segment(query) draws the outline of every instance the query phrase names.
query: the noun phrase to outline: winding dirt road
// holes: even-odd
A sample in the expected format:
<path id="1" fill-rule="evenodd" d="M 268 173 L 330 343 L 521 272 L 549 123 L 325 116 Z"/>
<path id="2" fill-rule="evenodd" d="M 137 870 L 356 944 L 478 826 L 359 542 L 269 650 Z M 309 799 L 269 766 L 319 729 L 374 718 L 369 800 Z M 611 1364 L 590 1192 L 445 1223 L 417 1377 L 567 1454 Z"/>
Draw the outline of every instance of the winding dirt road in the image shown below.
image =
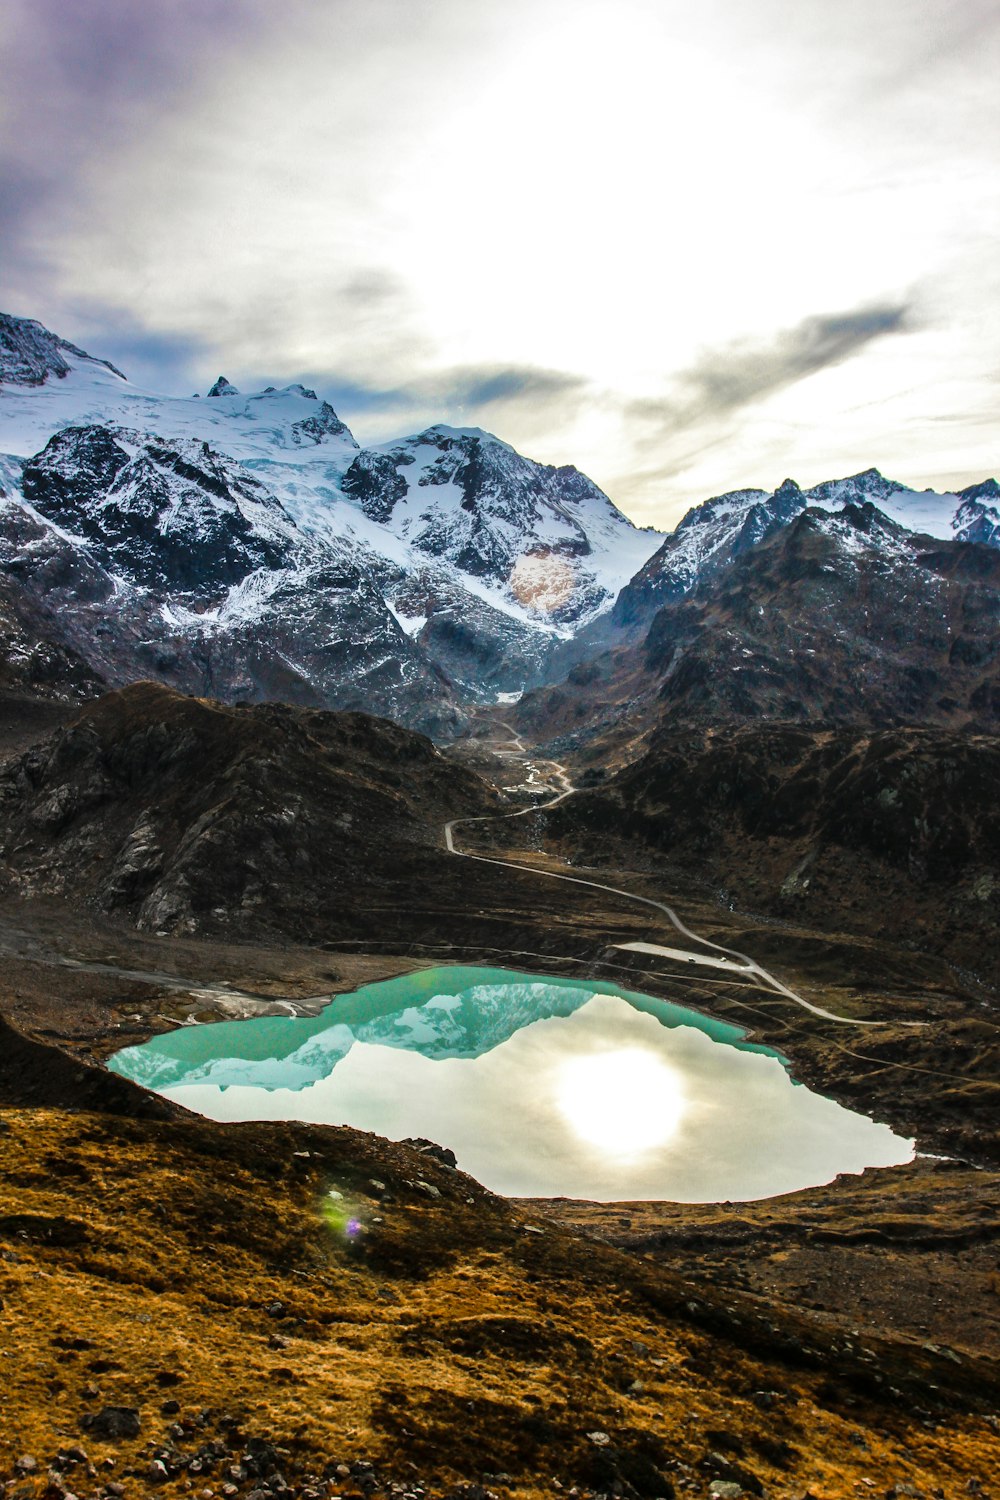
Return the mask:
<path id="1" fill-rule="evenodd" d="M 750 956 L 701 937 L 686 926 L 673 908 L 666 904 L 616 887 L 575 876 L 566 875 L 468 851 L 455 846 L 454 831 L 458 826 L 516 819 L 553 808 L 577 792 L 564 765 L 555 760 L 543 760 L 539 763 L 551 768 L 552 783 L 541 787 L 553 793 L 551 800 L 526 807 L 510 813 L 453 819 L 444 824 L 444 840 L 447 851 L 455 856 L 594 889 L 652 909 L 663 915 L 681 936 L 711 952 L 712 956 L 651 943 L 613 945 L 621 949 L 666 957 L 673 961 L 734 970 L 816 1016 L 840 1024 L 855 1027 L 881 1026 L 889 1023 L 876 1020 L 860 1020 L 840 1015 L 813 1004 L 784 984 Z M 504 721 L 498 721 L 510 734 L 512 739 L 500 745 L 488 747 L 496 754 L 528 759 L 529 753 L 513 727 Z M 920 1025 L 924 1023 L 911 1022 L 903 1024 Z"/>
<path id="2" fill-rule="evenodd" d="M 670 905 L 605 883 L 472 852 L 455 846 L 454 829 L 472 824 L 511 820 L 554 808 L 578 791 L 562 762 L 533 757 L 510 724 L 498 720 L 511 736 L 507 742 L 487 747 L 496 755 L 524 761 L 532 785 L 536 767 L 547 767 L 534 789 L 549 792 L 551 798 L 508 813 L 453 819 L 444 824 L 444 847 L 453 856 L 592 889 L 653 910 L 668 921 L 675 932 L 702 951 L 671 947 L 655 940 L 612 944 L 618 950 L 660 957 L 674 964 L 724 971 L 749 980 L 814 1015 L 837 1024 L 855 1027 L 885 1026 L 892 1023 L 878 1020 L 859 1020 L 833 1013 L 803 998 L 750 956 L 702 937 L 686 926 Z M 335 997 L 331 991 L 294 999 L 242 990 L 222 981 L 196 980 L 155 968 L 145 969 L 67 955 L 41 942 L 33 935 L 0 919 L 0 952 L 50 966 L 71 969 L 142 983 L 207 1003 L 235 1019 L 248 1014 L 312 1014 Z M 911 1021 L 896 1024 L 921 1027 L 925 1022 Z M 344 941 L 344 946 L 358 947 L 357 939 Z M 193 1017 L 180 1024 L 197 1024 Z"/>

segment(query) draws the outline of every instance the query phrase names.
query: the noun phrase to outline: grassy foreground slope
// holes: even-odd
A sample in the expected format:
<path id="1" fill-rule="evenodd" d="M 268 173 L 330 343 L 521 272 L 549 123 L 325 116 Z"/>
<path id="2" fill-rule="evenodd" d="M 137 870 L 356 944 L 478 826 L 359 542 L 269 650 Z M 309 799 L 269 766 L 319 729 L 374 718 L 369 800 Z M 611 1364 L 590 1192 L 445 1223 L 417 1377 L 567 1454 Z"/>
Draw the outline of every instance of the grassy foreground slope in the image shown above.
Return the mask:
<path id="1" fill-rule="evenodd" d="M 18 1497 L 73 1495 L 299 1495 L 409 1493 L 541 1496 L 563 1491 L 633 1495 L 707 1494 L 714 1480 L 767 1496 L 963 1493 L 997 1473 L 999 1390 L 994 1362 L 965 1354 L 959 1361 L 909 1343 L 856 1338 L 769 1302 L 715 1286 L 694 1265 L 666 1267 L 588 1240 L 486 1192 L 471 1179 L 412 1149 L 350 1130 L 284 1125 L 221 1126 L 186 1118 L 140 1120 L 83 1112 L 7 1110 L 0 1119 L 0 1342 L 6 1375 L 0 1392 L 0 1473 Z"/>

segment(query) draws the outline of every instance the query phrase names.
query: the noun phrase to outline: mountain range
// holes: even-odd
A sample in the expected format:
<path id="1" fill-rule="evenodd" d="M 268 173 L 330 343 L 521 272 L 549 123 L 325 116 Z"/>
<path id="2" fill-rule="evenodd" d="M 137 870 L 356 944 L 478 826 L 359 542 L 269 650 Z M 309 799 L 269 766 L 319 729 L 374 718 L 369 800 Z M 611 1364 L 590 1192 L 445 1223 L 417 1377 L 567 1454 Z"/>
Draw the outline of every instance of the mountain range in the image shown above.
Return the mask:
<path id="1" fill-rule="evenodd" d="M 788 479 L 774 491 L 744 489 L 697 503 L 670 535 L 636 527 L 579 470 L 536 463 L 485 431 L 438 425 L 393 443 L 362 449 L 329 403 L 301 384 L 243 394 L 221 375 L 206 396 L 161 396 L 133 387 L 121 372 L 27 319 L 0 316 L 0 614 L 5 688 L 84 698 L 143 677 L 228 702 L 279 699 L 304 706 L 368 709 L 445 739 L 459 731 L 476 705 L 526 696 L 519 720 L 541 739 L 591 735 L 627 717 L 632 736 L 662 719 L 747 718 L 996 726 L 1000 709 L 996 679 L 1000 528 L 1000 488 L 992 478 L 952 494 L 914 491 L 872 470 L 804 490 Z"/>
<path id="2" fill-rule="evenodd" d="M 8 672 L 30 687 L 118 685 L 142 676 L 230 701 L 276 697 L 312 706 L 364 707 L 443 734 L 462 722 L 464 706 L 544 679 L 546 660 L 586 621 L 611 607 L 620 588 L 659 545 L 663 535 L 634 527 L 596 486 L 573 468 L 536 464 L 485 431 L 438 426 L 385 447 L 362 450 L 330 405 L 301 384 L 242 395 L 222 376 L 206 397 L 161 397 L 136 389 L 117 371 L 27 319 L 0 318 L 0 558 Z"/>
<path id="3" fill-rule="evenodd" d="M 809 506 L 750 548 L 716 567 L 709 561 L 705 575 L 678 595 L 664 576 L 633 581 L 619 596 L 617 610 L 637 608 L 626 626 L 602 620 L 600 636 L 561 683 L 529 691 L 517 706 L 517 726 L 538 739 L 576 747 L 597 740 L 636 747 L 659 726 L 759 721 L 873 726 L 932 725 L 994 734 L 1000 724 L 1000 551 L 994 543 L 939 539 L 906 529 L 871 502 L 850 502 L 836 513 Z M 640 622 L 637 595 L 660 581 L 667 597 Z"/>
<path id="4" fill-rule="evenodd" d="M 1000 486 L 991 478 L 954 493 L 917 492 L 870 469 L 848 478 L 829 481 L 803 491 L 793 479 L 786 479 L 775 491 L 739 490 L 709 499 L 688 512 L 675 530 L 621 592 L 612 615 L 616 624 L 628 626 L 648 620 L 659 606 L 688 595 L 737 559 L 791 524 L 808 509 L 834 516 L 851 507 L 873 506 L 900 530 L 919 536 L 1000 546 Z"/>

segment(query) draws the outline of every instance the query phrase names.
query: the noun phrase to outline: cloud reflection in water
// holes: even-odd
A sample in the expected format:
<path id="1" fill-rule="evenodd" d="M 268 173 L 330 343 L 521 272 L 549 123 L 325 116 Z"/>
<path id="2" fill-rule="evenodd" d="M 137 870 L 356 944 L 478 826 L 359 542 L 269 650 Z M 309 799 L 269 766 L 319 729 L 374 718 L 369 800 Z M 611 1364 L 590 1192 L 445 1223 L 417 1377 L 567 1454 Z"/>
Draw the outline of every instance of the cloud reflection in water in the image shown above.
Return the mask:
<path id="1" fill-rule="evenodd" d="M 195 1111 L 220 1119 L 293 1119 L 350 1125 L 397 1139 L 421 1135 L 454 1149 L 461 1167 L 495 1191 L 522 1196 L 571 1196 L 598 1200 L 657 1199 L 698 1202 L 766 1197 L 831 1180 L 835 1174 L 910 1160 L 913 1144 L 793 1082 L 778 1056 L 716 1040 L 699 1026 L 716 1026 L 691 1012 L 662 1007 L 683 1020 L 667 1024 L 620 995 L 572 992 L 572 1013 L 551 1014 L 553 981 L 538 981 L 537 990 L 550 1009 L 480 1053 L 462 1047 L 459 1007 L 432 993 L 373 1024 L 356 1028 L 352 1044 L 334 1049 L 329 1071 L 303 1086 L 290 1057 L 291 1087 L 280 1086 L 280 1067 L 267 1068 L 268 1087 L 252 1087 L 235 1058 L 229 1085 L 215 1063 L 211 1082 L 186 1083 L 176 1075 L 160 1090 Z M 173 1046 L 205 1044 L 208 1027 L 173 1035 Z M 456 1033 L 445 1049 L 440 1041 L 446 1026 Z M 406 1045 L 395 1024 L 405 1016 Z M 377 1034 L 397 1033 L 387 1046 Z M 499 985 L 478 989 L 487 998 Z"/>

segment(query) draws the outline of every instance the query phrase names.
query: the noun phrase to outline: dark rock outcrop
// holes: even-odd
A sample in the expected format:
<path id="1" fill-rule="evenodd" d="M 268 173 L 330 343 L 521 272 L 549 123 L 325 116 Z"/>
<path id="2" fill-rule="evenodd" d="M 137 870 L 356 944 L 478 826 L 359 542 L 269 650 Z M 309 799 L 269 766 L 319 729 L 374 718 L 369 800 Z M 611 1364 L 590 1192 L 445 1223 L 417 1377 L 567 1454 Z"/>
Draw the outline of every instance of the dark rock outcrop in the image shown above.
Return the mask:
<path id="1" fill-rule="evenodd" d="M 0 769 L 0 842 L 8 891 L 59 894 L 128 916 L 144 929 L 187 932 L 222 931 L 328 936 L 372 901 L 379 904 L 410 901 L 413 886 L 436 878 L 457 879 L 456 863 L 441 850 L 441 826 L 448 816 L 489 807 L 493 796 L 479 778 L 445 761 L 428 740 L 387 721 L 359 714 L 297 710 L 278 704 L 239 708 L 186 698 L 149 682 L 101 698 L 54 736 Z"/>
<path id="2" fill-rule="evenodd" d="M 1000 892 L 1000 816 L 994 791 L 1000 777 L 1000 738 L 927 729 L 869 731 L 775 724 L 683 731 L 664 724 L 639 760 L 550 813 L 550 829 L 571 843 L 582 859 L 613 862 L 623 846 L 686 872 L 689 879 L 721 889 L 739 906 L 826 927 L 863 931 L 894 941 L 908 941 L 992 972 L 1000 962 L 994 915 Z"/>
<path id="3" fill-rule="evenodd" d="M 275 569 L 288 561 L 295 543 L 295 528 L 276 498 L 244 469 L 203 443 L 164 443 L 148 437 L 94 426 L 63 429 L 50 440 L 45 449 L 24 467 L 23 495 L 41 515 L 85 539 L 97 560 L 142 586 L 215 600 L 257 568 Z"/>
<path id="4" fill-rule="evenodd" d="M 231 395 L 238 395 L 239 391 L 226 377 L 220 374 L 215 382 L 208 392 L 208 397 L 213 398 Z"/>

